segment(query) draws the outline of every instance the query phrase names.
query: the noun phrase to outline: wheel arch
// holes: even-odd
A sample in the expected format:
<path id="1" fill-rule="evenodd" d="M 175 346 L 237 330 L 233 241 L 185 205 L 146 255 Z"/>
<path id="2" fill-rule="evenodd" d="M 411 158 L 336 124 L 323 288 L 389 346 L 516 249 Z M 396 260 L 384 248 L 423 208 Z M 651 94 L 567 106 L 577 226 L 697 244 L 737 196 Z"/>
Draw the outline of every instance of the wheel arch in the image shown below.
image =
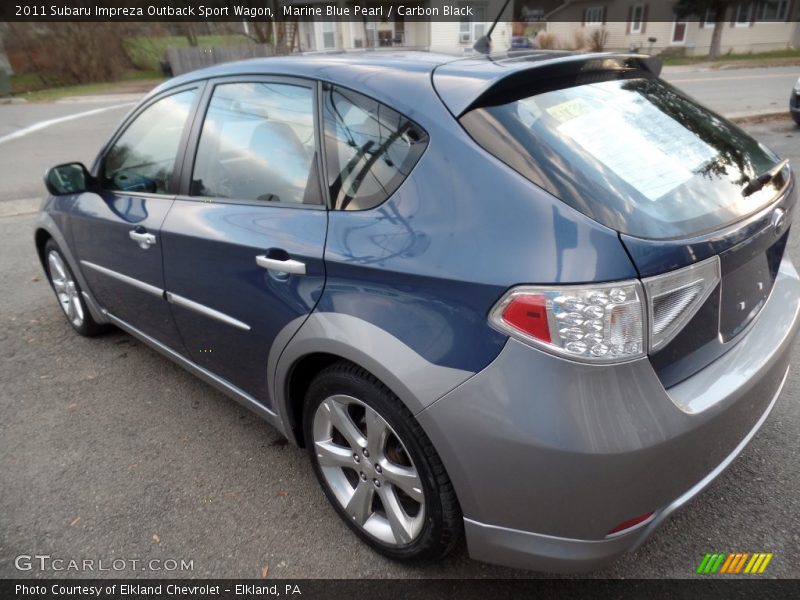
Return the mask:
<path id="1" fill-rule="evenodd" d="M 288 405 L 286 413 L 289 419 L 286 425 L 287 432 L 293 437 L 292 441 L 301 447 L 305 447 L 305 442 L 302 425 L 305 395 L 311 383 L 317 374 L 329 366 L 338 362 L 348 360 L 336 355 L 324 352 L 316 352 L 299 358 L 290 369 L 286 383 L 285 397 Z"/>
<path id="2" fill-rule="evenodd" d="M 302 410 L 305 392 L 314 376 L 333 362 L 345 360 L 365 370 L 387 387 L 415 415 L 474 374 L 473 372 L 433 364 L 386 331 L 360 318 L 340 313 L 314 312 L 304 323 L 284 348 L 276 364 L 272 389 L 273 407 L 284 426 L 284 432 L 296 445 L 302 445 Z"/>
<path id="3" fill-rule="evenodd" d="M 48 240 L 53 239 L 53 237 L 48 230 L 43 227 L 37 227 L 34 234 L 34 238 L 38 256 L 43 269 L 46 269 L 44 253 L 44 248 Z"/>

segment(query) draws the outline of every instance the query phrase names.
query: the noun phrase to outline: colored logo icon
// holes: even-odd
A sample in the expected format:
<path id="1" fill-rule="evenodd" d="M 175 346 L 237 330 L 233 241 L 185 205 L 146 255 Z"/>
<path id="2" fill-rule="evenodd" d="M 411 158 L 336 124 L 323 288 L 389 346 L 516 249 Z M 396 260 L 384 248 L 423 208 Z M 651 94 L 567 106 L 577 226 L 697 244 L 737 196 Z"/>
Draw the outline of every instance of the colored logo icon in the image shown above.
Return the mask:
<path id="1" fill-rule="evenodd" d="M 753 553 L 745 552 L 743 553 L 706 553 L 696 571 L 699 574 L 760 574 L 764 572 L 773 557 L 773 553 Z"/>

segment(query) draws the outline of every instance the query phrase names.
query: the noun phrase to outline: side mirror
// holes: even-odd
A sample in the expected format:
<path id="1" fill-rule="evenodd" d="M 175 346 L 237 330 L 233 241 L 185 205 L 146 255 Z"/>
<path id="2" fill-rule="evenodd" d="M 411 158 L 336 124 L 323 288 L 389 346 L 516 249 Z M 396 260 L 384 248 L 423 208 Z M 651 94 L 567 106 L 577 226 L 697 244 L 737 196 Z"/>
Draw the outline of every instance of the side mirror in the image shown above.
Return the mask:
<path id="1" fill-rule="evenodd" d="M 65 195 L 81 193 L 89 190 L 93 183 L 94 179 L 83 164 L 77 162 L 59 165 L 51 168 L 47 171 L 44 178 L 44 182 L 48 191 L 53 195 Z"/>

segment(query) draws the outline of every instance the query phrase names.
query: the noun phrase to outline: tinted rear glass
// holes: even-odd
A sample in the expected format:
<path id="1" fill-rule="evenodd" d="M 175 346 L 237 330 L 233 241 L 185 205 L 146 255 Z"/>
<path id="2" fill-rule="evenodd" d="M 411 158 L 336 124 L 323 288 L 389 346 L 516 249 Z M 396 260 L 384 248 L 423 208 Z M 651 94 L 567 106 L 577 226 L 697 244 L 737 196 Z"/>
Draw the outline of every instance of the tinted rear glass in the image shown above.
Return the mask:
<path id="1" fill-rule="evenodd" d="M 777 182 L 750 196 L 743 196 L 742 188 L 752 178 L 772 168 L 779 159 L 737 127 L 714 114 L 658 79 L 643 77 L 620 78 L 619 74 L 609 74 L 606 80 L 528 95 L 522 94 L 493 100 L 494 104 L 472 110 L 461 117 L 461 123 L 479 144 L 522 174 L 572 206 L 604 224 L 629 235 L 650 238 L 685 237 L 724 226 L 760 209 L 775 196 Z"/>

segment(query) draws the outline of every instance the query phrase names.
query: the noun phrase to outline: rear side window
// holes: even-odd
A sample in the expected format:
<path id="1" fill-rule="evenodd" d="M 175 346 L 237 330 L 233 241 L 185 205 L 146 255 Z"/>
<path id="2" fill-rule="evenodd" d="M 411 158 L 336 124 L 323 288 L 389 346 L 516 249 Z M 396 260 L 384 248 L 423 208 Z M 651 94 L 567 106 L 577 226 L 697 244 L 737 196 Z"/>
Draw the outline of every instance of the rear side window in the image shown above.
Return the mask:
<path id="1" fill-rule="evenodd" d="M 272 203 L 307 204 L 322 204 L 317 174 L 313 92 L 310 87 L 281 83 L 248 82 L 216 85 L 203 124 L 194 166 L 190 194 L 197 196 Z"/>
<path id="2" fill-rule="evenodd" d="M 742 191 L 748 181 L 771 168 L 779 158 L 735 126 L 702 107 L 662 81 L 634 74 L 623 76 L 611 73 L 606 79 L 590 83 L 528 95 L 517 91 L 513 97 L 496 98 L 491 106 L 480 107 L 465 114 L 459 121 L 479 144 L 517 171 L 575 208 L 606 225 L 624 233 L 645 238 L 665 238 L 684 237 L 723 227 L 759 210 L 777 194 L 774 185 L 746 197 Z"/>
<path id="3" fill-rule="evenodd" d="M 121 191 L 159 193 L 168 193 L 183 131 L 197 90 L 188 90 L 158 100 L 143 111 L 131 122 L 106 155 L 103 165 L 103 182 L 105 189 Z"/>
<path id="4" fill-rule="evenodd" d="M 372 208 L 382 203 L 392 195 L 409 174 L 427 146 L 428 136 L 419 126 L 399 113 L 367 97 L 343 88 L 326 85 L 324 89 L 324 109 L 325 149 L 331 198 L 334 208 L 340 210 L 362 210 Z"/>

